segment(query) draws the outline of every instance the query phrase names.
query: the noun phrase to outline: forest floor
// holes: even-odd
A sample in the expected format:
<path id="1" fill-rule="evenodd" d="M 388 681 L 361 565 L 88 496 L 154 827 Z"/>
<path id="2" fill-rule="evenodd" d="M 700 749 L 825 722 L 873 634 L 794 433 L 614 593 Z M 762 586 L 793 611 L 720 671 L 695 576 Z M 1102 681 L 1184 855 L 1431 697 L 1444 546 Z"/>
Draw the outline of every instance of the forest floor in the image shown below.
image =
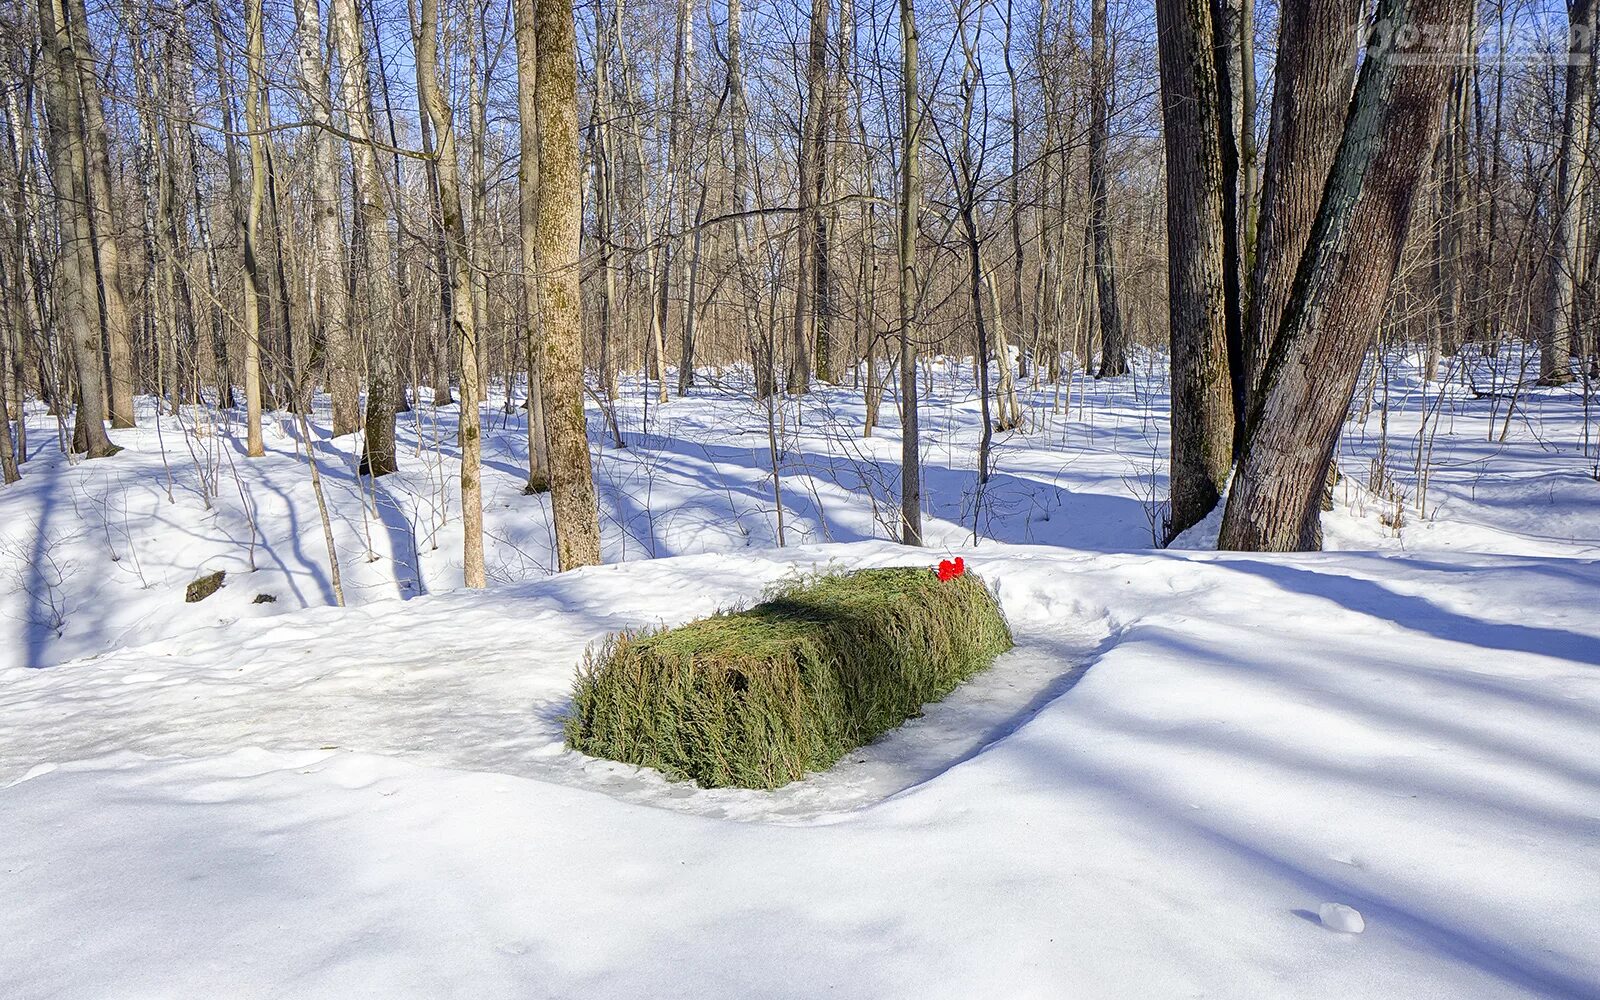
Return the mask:
<path id="1" fill-rule="evenodd" d="M 1600 997 L 1600 490 L 1583 390 L 1526 387 L 1522 361 L 1505 355 L 1421 379 L 1411 359 L 1395 357 L 1357 397 L 1323 553 L 1263 556 L 1204 552 L 1208 522 L 1165 551 L 1152 546 L 1165 484 L 1167 396 L 1158 358 L 1142 357 L 1132 378 L 1024 389 L 1025 427 L 996 437 L 994 476 L 980 494 L 975 481 L 978 412 L 970 365 L 936 362 L 924 416 L 929 550 L 892 545 L 900 444 L 892 394 L 872 438 L 862 439 L 859 391 L 824 388 L 780 414 L 782 542 L 764 408 L 708 372 L 693 396 L 660 407 L 629 383 L 616 414 L 628 448 L 613 449 L 592 409 L 607 565 L 552 577 L 547 498 L 524 495 L 526 447 L 520 411 L 492 398 L 485 412 L 489 591 L 461 591 L 453 407 L 402 414 L 401 471 L 364 497 L 350 438 L 330 438 L 324 399 L 310 420 L 349 608 L 338 609 L 303 442 L 287 414 L 269 420 L 266 459 L 245 460 L 239 415 L 200 408 L 112 434 L 123 454 L 74 465 L 56 455 L 55 418 L 32 412 L 24 481 L 0 490 L 0 997 L 775 997 Z M 619 628 L 692 619 L 815 569 L 933 562 L 956 552 L 996 588 L 1019 645 L 944 702 L 825 773 L 773 792 L 703 789 L 564 750 L 560 729 L 575 667 L 588 644 Z M 187 605 L 184 586 L 214 568 L 228 572 L 221 592 Z M 1333 903 L 1361 912 L 1362 934 L 1334 930 Z"/>

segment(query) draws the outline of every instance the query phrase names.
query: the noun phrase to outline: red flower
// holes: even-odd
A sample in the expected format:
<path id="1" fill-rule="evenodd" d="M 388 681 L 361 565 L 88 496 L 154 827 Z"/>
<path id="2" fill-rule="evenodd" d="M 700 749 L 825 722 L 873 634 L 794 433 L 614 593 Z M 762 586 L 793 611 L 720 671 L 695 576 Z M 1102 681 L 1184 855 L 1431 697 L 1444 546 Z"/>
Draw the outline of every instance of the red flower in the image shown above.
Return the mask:
<path id="1" fill-rule="evenodd" d="M 945 582 L 949 580 L 963 575 L 965 570 L 964 561 L 960 556 L 953 561 L 947 560 L 941 561 L 937 570 L 937 575 L 941 582 Z"/>

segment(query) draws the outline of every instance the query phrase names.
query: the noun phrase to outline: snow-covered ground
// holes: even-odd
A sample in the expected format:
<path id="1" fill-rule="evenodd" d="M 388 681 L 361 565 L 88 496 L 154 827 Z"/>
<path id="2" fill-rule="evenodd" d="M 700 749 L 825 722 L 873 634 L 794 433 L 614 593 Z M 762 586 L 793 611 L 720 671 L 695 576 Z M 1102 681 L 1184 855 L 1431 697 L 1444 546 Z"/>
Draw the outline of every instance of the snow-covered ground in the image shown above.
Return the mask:
<path id="1" fill-rule="evenodd" d="M 1580 389 L 1522 389 L 1506 424 L 1510 387 L 1423 381 L 1398 357 L 1365 416 L 1348 427 L 1327 553 L 1268 557 L 1150 548 L 1165 482 L 1165 387 L 1151 358 L 1134 379 L 1027 391 L 1028 429 L 1001 437 L 972 538 L 977 410 L 967 365 L 939 365 L 928 410 L 932 553 L 890 545 L 899 443 L 891 399 L 872 439 L 860 439 L 857 393 L 825 390 L 785 414 L 780 549 L 763 409 L 714 388 L 645 412 L 632 385 L 618 414 L 629 448 L 597 451 L 608 565 L 551 578 L 546 500 L 521 495 L 522 426 L 492 404 L 485 487 L 493 590 L 461 592 L 452 462 L 453 410 L 405 414 L 401 472 L 364 504 L 347 439 L 316 438 L 349 604 L 335 609 L 310 475 L 286 417 L 269 430 L 267 459 L 245 460 L 240 429 L 195 412 L 112 435 L 130 450 L 108 461 L 69 465 L 52 454 L 54 422 L 37 413 L 27 477 L 0 500 L 0 997 L 1218 997 L 1600 997 L 1600 499 Z M 772 793 L 702 789 L 564 751 L 559 730 L 574 667 L 586 644 L 618 628 L 697 617 L 815 568 L 929 563 L 957 551 L 998 589 L 1019 646 L 927 714 L 823 774 Z M 183 603 L 183 585 L 209 568 L 228 569 L 227 586 L 199 605 Z M 1332 903 L 1359 911 L 1363 932 L 1342 932 Z"/>

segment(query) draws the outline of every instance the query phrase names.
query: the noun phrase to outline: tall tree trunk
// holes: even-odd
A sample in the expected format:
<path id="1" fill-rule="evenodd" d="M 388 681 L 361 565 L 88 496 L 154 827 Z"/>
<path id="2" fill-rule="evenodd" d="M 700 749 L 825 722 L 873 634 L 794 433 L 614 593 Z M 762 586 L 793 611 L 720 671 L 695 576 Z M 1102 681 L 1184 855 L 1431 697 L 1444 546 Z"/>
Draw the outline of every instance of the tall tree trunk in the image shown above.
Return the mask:
<path id="1" fill-rule="evenodd" d="M 1093 0 L 1091 10 L 1091 79 L 1090 86 L 1091 118 L 1089 134 L 1089 181 L 1099 322 L 1103 352 L 1096 378 L 1113 377 L 1128 374 L 1125 340 L 1118 297 L 1108 201 L 1107 152 L 1109 125 L 1109 90 L 1114 79 L 1109 62 L 1106 0 Z"/>
<path id="2" fill-rule="evenodd" d="M 378 434 L 388 437 L 392 449 L 395 414 L 411 411 L 404 382 L 400 377 L 398 361 L 403 352 L 408 355 L 411 382 L 417 385 L 415 329 L 414 323 L 400 335 L 401 304 L 412 303 L 412 279 L 405 239 L 397 238 L 390 244 L 395 253 L 393 271 L 394 306 L 391 311 L 397 322 L 389 333 L 392 346 L 384 359 L 369 359 L 370 383 L 367 426 L 371 434 L 373 420 L 380 417 L 383 425 L 375 429 Z M 389 64 L 386 60 L 376 3 L 368 1 L 365 8 L 376 61 L 372 74 L 383 103 L 383 122 L 388 133 L 395 202 L 394 211 L 400 238 L 404 236 L 405 177 L 402 169 L 399 133 L 389 81 Z M 419 109 L 417 118 L 427 164 L 431 167 L 431 128 L 426 114 Z M 443 271 L 444 250 L 442 234 L 436 233 L 434 247 L 441 275 Z M 378 118 L 374 107 L 372 117 L 372 135 L 377 136 Z M 413 0 L 407 0 L 408 23 L 412 20 Z M 379 394 L 380 376 L 387 384 L 387 390 Z M 382 410 L 374 410 L 373 399 L 383 403 Z M 448 344 L 448 337 L 440 336 L 436 343 Z M 440 288 L 448 289 L 448 282 L 440 282 Z M 369 80 L 368 93 L 372 93 L 372 84 Z M 446 384 L 446 402 L 449 395 Z"/>
<path id="3" fill-rule="evenodd" d="M 735 211 L 741 214 L 733 229 L 738 271 L 743 287 L 745 307 L 746 347 L 753 361 L 755 394 L 758 399 L 766 399 L 776 391 L 776 378 L 771 366 L 772 344 L 764 342 L 760 312 L 760 286 L 752 260 L 756 247 L 754 222 L 749 214 L 751 206 L 746 124 L 747 120 L 747 99 L 742 58 L 742 8 L 740 0 L 727 0 L 728 22 L 727 72 L 730 95 L 729 134 L 732 151 L 732 193 Z"/>
<path id="4" fill-rule="evenodd" d="M 251 176 L 245 223 L 242 233 L 244 265 L 244 376 L 247 406 L 247 457 L 264 457 L 261 421 L 260 300 L 263 285 L 258 249 L 258 230 L 265 196 L 266 172 L 265 138 L 261 128 L 262 109 L 265 99 L 262 76 L 264 72 L 264 33 L 263 0 L 247 0 L 247 58 L 245 104 L 245 117 L 249 140 Z"/>
<path id="5" fill-rule="evenodd" d="M 829 0 L 812 0 L 805 78 L 805 103 L 798 152 L 799 248 L 792 345 L 786 389 L 794 395 L 809 392 L 812 365 L 811 342 L 816 326 L 816 309 L 824 293 L 817 287 L 818 253 L 825 254 L 827 247 L 825 224 L 819 205 L 825 163 L 827 50 L 830 10 Z"/>
<path id="6" fill-rule="evenodd" d="M 582 181 L 578 145 L 576 44 L 572 0 L 516 0 L 518 18 L 535 17 L 535 79 L 519 81 L 521 87 L 534 86 L 540 145 L 538 219 L 538 243 L 544 328 L 543 367 L 552 472 L 552 510 L 561 570 L 599 563 L 601 554 L 597 504 L 592 477 L 583 401 L 582 309 L 579 285 Z"/>
<path id="7" fill-rule="evenodd" d="M 989 319 L 985 312 L 982 246 L 977 216 L 979 199 L 977 166 L 973 151 L 973 122 L 978 90 L 981 80 L 976 41 L 969 32 L 968 0 L 962 0 L 956 6 L 957 34 L 963 57 L 963 67 L 960 82 L 961 108 L 955 155 L 951 168 L 962 232 L 965 239 L 968 303 L 975 334 L 974 367 L 979 394 L 980 428 L 977 483 L 981 487 L 989 481 L 993 423 L 989 376 L 990 354 Z M 981 504 L 974 502 L 974 538 L 977 533 Z"/>
<path id="8" fill-rule="evenodd" d="M 234 223 L 234 231 L 241 240 L 248 223 L 248 195 L 245 189 L 244 170 L 238 148 L 233 92 L 234 82 L 232 64 L 228 56 L 232 47 L 225 32 L 222 8 L 218 0 L 208 0 L 208 11 L 213 37 L 213 50 L 227 179 L 228 201 Z M 253 311 L 256 315 L 257 332 L 261 324 L 259 314 L 266 302 L 258 297 Z M 230 327 L 240 321 L 225 309 L 224 319 Z M 240 373 L 247 382 L 249 377 Z"/>
<path id="9" fill-rule="evenodd" d="M 918 81 L 918 36 L 913 0 L 899 0 L 900 28 L 902 48 L 902 84 L 901 173 L 898 246 L 898 300 L 902 427 L 902 494 L 901 501 L 902 543 L 916 547 L 922 545 L 920 461 L 917 397 L 915 327 L 916 295 L 915 257 L 921 194 L 919 161 L 921 114 Z"/>
<path id="10" fill-rule="evenodd" d="M 1594 92 L 1593 50 L 1597 7 L 1597 0 L 1569 0 L 1569 41 L 1565 83 L 1565 102 L 1554 209 L 1554 231 L 1549 258 L 1548 295 L 1540 346 L 1540 385 L 1558 385 L 1572 381 L 1571 351 L 1577 320 L 1577 291 L 1582 281 L 1580 272 L 1584 239 L 1585 204 L 1589 180 L 1588 154 Z"/>
<path id="11" fill-rule="evenodd" d="M 292 219 L 287 225 L 280 207 L 277 156 L 270 143 L 264 140 L 265 158 L 265 215 L 272 236 L 273 256 L 273 272 L 278 316 L 277 358 L 268 358 L 277 378 L 268 378 L 269 387 L 287 376 L 289 395 L 288 408 L 297 412 L 309 412 L 312 394 L 306 363 L 310 353 L 308 330 L 295 322 L 293 297 L 287 271 L 286 259 L 296 245 Z M 260 129 L 266 136 L 273 133 L 270 90 L 265 86 L 260 105 Z M 305 269 L 296 261 L 297 272 Z"/>
<path id="12" fill-rule="evenodd" d="M 110 418 L 113 427 L 125 428 L 135 426 L 131 326 L 122 288 L 120 253 L 116 240 L 119 230 L 110 181 L 110 153 L 94 55 L 84 0 L 67 0 L 66 21 L 74 41 L 86 152 L 87 181 L 101 309 L 108 363 Z"/>
<path id="13" fill-rule="evenodd" d="M 595 92 L 593 104 L 592 148 L 595 164 L 595 221 L 599 261 L 602 277 L 599 333 L 601 389 L 608 401 L 619 397 L 614 326 L 617 316 L 616 306 L 615 219 L 616 175 L 610 118 L 612 91 L 610 65 L 613 41 L 602 3 L 596 0 L 594 7 L 594 21 L 597 50 L 595 57 Z M 685 389 L 684 378 L 688 373 L 680 370 L 680 393 Z M 533 111 L 531 104 L 528 113 L 530 122 Z M 536 157 L 536 146 L 529 155 Z"/>
<path id="14" fill-rule="evenodd" d="M 310 193 L 314 255 L 311 302 L 315 326 L 325 347 L 327 359 L 327 384 L 332 404 L 332 429 L 335 437 L 352 433 L 360 427 L 359 364 L 350 321 L 350 305 L 344 263 L 345 242 L 341 222 L 342 165 L 332 132 L 333 114 L 328 71 L 324 60 L 320 0 L 294 0 L 298 24 L 298 66 L 310 119 L 316 125 L 310 136 L 312 181 Z"/>
<path id="15" fill-rule="evenodd" d="M 437 144 L 432 120 L 425 110 L 419 109 L 419 136 L 424 157 L 425 197 L 428 208 L 425 242 L 434 259 L 434 270 L 439 277 L 437 322 L 425 327 L 423 348 L 431 365 L 433 403 L 436 409 L 455 403 L 452 391 L 453 353 L 460 346 L 454 340 L 450 325 L 454 310 L 454 286 L 449 277 L 452 267 L 448 238 L 442 223 L 443 208 L 441 204 Z M 407 0 L 408 15 L 413 30 L 414 46 L 420 47 L 420 39 L 416 34 L 417 0 Z M 425 71 L 419 60 L 412 60 L 419 94 L 427 86 L 422 78 Z M 386 116 L 393 130 L 393 114 L 386 90 L 385 95 Z M 402 286 L 400 302 L 409 301 Z M 401 205 L 396 205 L 396 216 L 403 216 Z M 379 78 L 383 78 L 383 66 L 378 67 Z M 400 256 L 403 263 L 405 253 L 402 245 Z M 400 179 L 396 170 L 396 188 Z"/>
<path id="16" fill-rule="evenodd" d="M 470 248 L 462 208 L 460 170 L 452 110 L 440 80 L 440 62 L 438 52 L 438 0 L 421 0 L 417 44 L 419 98 L 437 136 L 437 175 L 439 188 L 440 222 L 449 253 L 450 268 L 440 279 L 451 281 L 453 309 L 450 318 L 452 332 L 459 345 L 460 373 L 459 444 L 461 451 L 460 484 L 463 515 L 463 565 L 465 586 L 479 589 L 486 585 L 483 539 L 483 518 L 480 476 L 481 434 L 479 423 L 479 390 L 477 308 Z"/>
<path id="17" fill-rule="evenodd" d="M 393 357 L 393 332 L 397 327 L 393 244 L 384 190 L 384 179 L 373 143 L 375 123 L 362 26 L 354 0 L 330 0 L 330 26 L 341 65 L 341 94 L 346 113 L 355 179 L 356 211 L 360 219 L 365 261 L 362 273 L 365 283 L 369 382 L 364 423 L 364 446 L 360 467 L 363 473 L 376 477 L 396 472 L 395 421 L 397 385 Z"/>
<path id="18" fill-rule="evenodd" d="M 1211 0 L 1157 0 L 1157 14 L 1167 187 L 1169 312 L 1171 347 L 1171 503 L 1167 534 L 1169 539 L 1204 518 L 1215 506 L 1225 488 L 1231 465 L 1234 420 L 1228 358 L 1227 229 L 1222 131 L 1228 127 L 1211 43 L 1214 37 Z"/>
<path id="19" fill-rule="evenodd" d="M 683 192 L 686 182 L 683 149 L 687 141 L 688 89 L 693 60 L 694 0 L 678 0 L 675 43 L 672 65 L 672 85 L 667 148 L 667 192 L 664 217 L 665 227 L 657 260 L 658 271 L 655 289 L 655 329 L 659 399 L 663 404 L 667 399 L 667 370 L 664 346 L 669 325 L 673 269 L 677 262 L 677 240 L 683 221 Z"/>
<path id="20" fill-rule="evenodd" d="M 1257 404 L 1266 361 L 1275 340 L 1298 266 L 1338 147 L 1356 70 L 1353 46 L 1360 9 L 1346 0 L 1312 0 L 1283 6 L 1280 20 L 1278 50 L 1295 56 L 1277 60 L 1274 73 L 1272 114 L 1263 180 L 1260 221 L 1252 270 L 1243 350 L 1248 406 Z"/>
<path id="21" fill-rule="evenodd" d="M 542 376 L 542 311 L 539 296 L 540 275 L 538 229 L 538 181 L 539 141 L 537 104 L 532 83 L 536 76 L 537 43 L 531 0 L 516 0 L 515 33 L 518 81 L 519 136 L 518 199 L 520 248 L 522 265 L 521 284 L 527 325 L 520 338 L 528 371 L 528 415 L 529 481 L 524 493 L 532 494 L 548 492 L 551 484 L 550 454 L 546 427 Z"/>
<path id="22" fill-rule="evenodd" d="M 77 84 L 79 63 L 73 34 L 68 31 L 60 0 L 38 0 L 41 37 L 46 54 L 44 95 L 49 124 L 47 142 L 56 191 L 61 247 L 55 274 L 56 323 L 69 345 L 78 388 L 79 402 L 75 440 L 80 437 L 90 459 L 110 456 L 121 450 L 109 440 L 105 427 L 105 395 L 96 294 L 96 277 L 85 178 L 87 169 L 81 118 L 81 102 Z"/>
<path id="23" fill-rule="evenodd" d="M 1267 363 L 1260 403 L 1251 410 L 1248 433 L 1221 528 L 1219 548 L 1283 551 L 1313 549 L 1320 544 L 1320 503 L 1329 464 L 1366 350 L 1381 319 L 1390 282 L 1396 272 L 1418 186 L 1440 128 L 1441 114 L 1455 67 L 1445 57 L 1465 58 L 1465 52 L 1431 49 L 1413 53 L 1373 43 L 1364 60 L 1335 161 L 1284 314 L 1282 326 Z M 1415 37 L 1459 45 L 1464 35 L 1472 0 L 1381 0 L 1377 20 L 1397 38 Z"/>

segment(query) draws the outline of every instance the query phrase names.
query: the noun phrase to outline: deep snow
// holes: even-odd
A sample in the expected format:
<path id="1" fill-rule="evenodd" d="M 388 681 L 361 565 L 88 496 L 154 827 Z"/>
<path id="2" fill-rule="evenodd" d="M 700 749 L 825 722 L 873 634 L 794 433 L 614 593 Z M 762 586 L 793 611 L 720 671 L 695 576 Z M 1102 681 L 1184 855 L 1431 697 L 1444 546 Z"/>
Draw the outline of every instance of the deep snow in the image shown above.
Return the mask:
<path id="1" fill-rule="evenodd" d="M 1405 363 L 1390 373 L 1389 458 L 1395 482 L 1368 491 L 1381 409 L 1348 429 L 1328 553 L 1278 557 L 1151 549 L 1148 498 L 1164 493 L 1161 378 L 1075 384 L 1069 413 L 1055 415 L 1049 386 L 1027 398 L 1036 426 L 1002 441 L 983 542 L 971 545 L 971 369 L 935 371 L 930 486 L 936 493 L 933 552 L 886 543 L 899 445 L 891 401 L 874 439 L 856 438 L 860 405 L 844 390 L 815 393 L 785 461 L 786 541 L 778 550 L 761 413 L 749 401 L 707 394 L 649 411 L 623 406 L 629 449 L 598 453 L 610 565 L 550 578 L 543 500 L 520 496 L 520 430 L 514 418 L 488 439 L 491 563 L 509 584 L 476 594 L 457 590 L 459 536 L 437 523 L 451 459 L 408 437 L 404 465 L 364 524 L 346 441 L 319 440 L 352 608 L 325 608 L 326 561 L 308 480 L 283 422 L 258 463 L 235 454 L 207 511 L 177 424 L 163 424 L 175 501 L 170 503 L 155 429 L 114 433 L 127 454 L 71 467 L 41 449 L 20 486 L 0 490 L 1 572 L 60 580 L 39 595 L 14 589 L 0 685 L 0 968 L 0 997 L 571 997 L 575 996 L 1600 997 L 1600 511 L 1577 390 L 1525 390 L 1503 445 L 1504 399 L 1419 380 Z M 563 750 L 558 723 L 583 646 L 617 627 L 691 619 L 813 568 L 928 563 L 956 551 L 996 586 L 1019 646 L 941 705 L 827 773 L 772 793 L 701 789 Z M 1421 413 L 1438 413 L 1424 515 L 1413 456 Z M 213 565 L 230 569 L 228 587 L 206 603 L 183 605 L 182 584 Z M 1329 903 L 1360 912 L 1360 935 L 1323 925 Z M 435 413 L 403 417 L 428 440 Z M 237 449 L 237 426 L 207 439 Z M 255 574 L 239 549 L 257 537 Z"/>

